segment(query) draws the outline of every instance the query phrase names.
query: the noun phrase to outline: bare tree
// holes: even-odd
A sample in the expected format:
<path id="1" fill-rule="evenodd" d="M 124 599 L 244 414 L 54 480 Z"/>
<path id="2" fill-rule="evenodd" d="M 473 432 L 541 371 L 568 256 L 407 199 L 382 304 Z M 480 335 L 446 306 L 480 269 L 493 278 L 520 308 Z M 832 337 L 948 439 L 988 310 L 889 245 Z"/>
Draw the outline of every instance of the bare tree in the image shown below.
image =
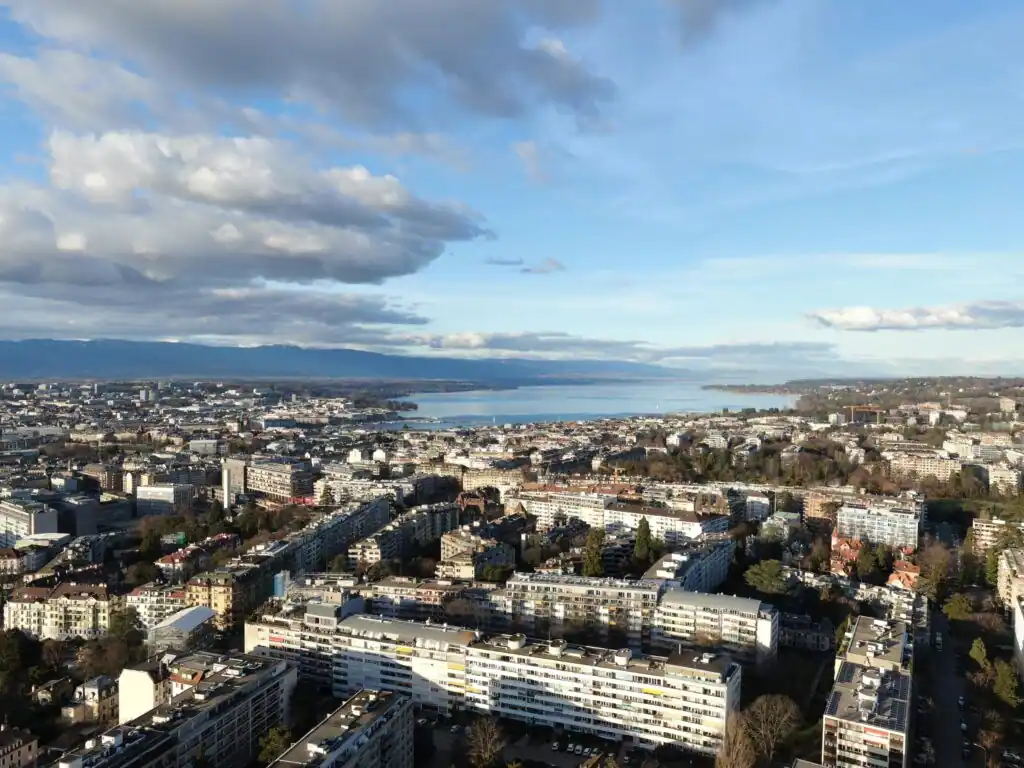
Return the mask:
<path id="1" fill-rule="evenodd" d="M 997 751 L 1004 741 L 1006 730 L 1006 721 L 997 711 L 991 710 L 985 714 L 984 719 L 977 732 L 977 743 L 985 749 L 986 763 L 986 768 L 990 768 L 999 764 Z"/>
<path id="2" fill-rule="evenodd" d="M 477 768 L 487 768 L 493 764 L 502 753 L 506 745 L 504 733 L 496 721 L 490 718 L 478 718 L 470 727 L 467 732 L 467 749 L 470 762 Z"/>
<path id="3" fill-rule="evenodd" d="M 744 713 L 743 726 L 754 750 L 770 764 L 778 747 L 788 739 L 799 725 L 801 718 L 800 709 L 792 699 L 784 695 L 772 694 L 758 697 Z"/>
<path id="4" fill-rule="evenodd" d="M 756 758 L 756 753 L 747 734 L 743 715 L 737 713 L 730 716 L 727 720 L 722 742 L 715 760 L 715 768 L 753 768 Z"/>

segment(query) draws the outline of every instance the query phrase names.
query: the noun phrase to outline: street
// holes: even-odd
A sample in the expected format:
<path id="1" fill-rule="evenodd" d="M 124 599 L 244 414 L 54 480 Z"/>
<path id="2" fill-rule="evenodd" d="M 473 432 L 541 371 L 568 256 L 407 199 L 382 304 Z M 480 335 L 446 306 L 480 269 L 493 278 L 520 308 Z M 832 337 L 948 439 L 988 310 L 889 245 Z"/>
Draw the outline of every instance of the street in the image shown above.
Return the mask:
<path id="1" fill-rule="evenodd" d="M 933 635 L 942 634 L 944 647 L 941 651 L 933 645 L 931 652 L 931 673 L 928 677 L 929 687 L 926 692 L 934 703 L 934 707 L 922 724 L 927 727 L 918 729 L 918 733 L 927 733 L 932 739 L 935 750 L 937 768 L 962 768 L 963 735 L 960 728 L 961 716 L 957 699 L 965 693 L 964 681 L 956 672 L 956 648 L 949 630 L 948 618 L 940 611 L 934 611 L 933 616 Z M 920 748 L 915 744 L 914 753 Z"/>

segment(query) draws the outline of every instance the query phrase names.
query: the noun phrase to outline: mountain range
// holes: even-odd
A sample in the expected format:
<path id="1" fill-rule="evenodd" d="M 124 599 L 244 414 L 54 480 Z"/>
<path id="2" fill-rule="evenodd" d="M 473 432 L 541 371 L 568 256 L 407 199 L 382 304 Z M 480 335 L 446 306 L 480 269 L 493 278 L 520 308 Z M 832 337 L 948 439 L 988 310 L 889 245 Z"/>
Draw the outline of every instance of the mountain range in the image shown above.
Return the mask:
<path id="1" fill-rule="evenodd" d="M 279 345 L 248 347 L 209 346 L 189 343 L 135 341 L 101 339 L 82 341 L 34 339 L 0 342 L 0 379 L 77 379 L 208 378 L 320 378 L 398 380 L 459 380 L 493 384 L 540 383 L 551 380 L 582 379 L 679 378 L 691 372 L 626 361 L 507 359 L 468 359 L 387 354 L 340 348 L 308 348 Z"/>

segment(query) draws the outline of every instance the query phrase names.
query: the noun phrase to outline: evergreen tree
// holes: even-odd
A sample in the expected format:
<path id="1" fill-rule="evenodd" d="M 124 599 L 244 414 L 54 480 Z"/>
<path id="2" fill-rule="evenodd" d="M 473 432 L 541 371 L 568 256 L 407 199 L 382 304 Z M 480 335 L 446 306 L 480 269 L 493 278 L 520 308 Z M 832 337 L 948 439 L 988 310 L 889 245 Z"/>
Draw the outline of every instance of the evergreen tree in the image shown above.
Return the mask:
<path id="1" fill-rule="evenodd" d="M 651 556 L 651 545 L 652 537 L 649 523 L 644 516 L 638 526 L 634 549 L 634 559 L 637 563 L 646 564 L 650 562 Z"/>
<path id="2" fill-rule="evenodd" d="M 592 529 L 588 534 L 583 556 L 583 575 L 590 577 L 598 577 L 604 575 L 604 568 L 602 555 L 602 551 L 604 539 L 604 531 L 599 529 Z"/>

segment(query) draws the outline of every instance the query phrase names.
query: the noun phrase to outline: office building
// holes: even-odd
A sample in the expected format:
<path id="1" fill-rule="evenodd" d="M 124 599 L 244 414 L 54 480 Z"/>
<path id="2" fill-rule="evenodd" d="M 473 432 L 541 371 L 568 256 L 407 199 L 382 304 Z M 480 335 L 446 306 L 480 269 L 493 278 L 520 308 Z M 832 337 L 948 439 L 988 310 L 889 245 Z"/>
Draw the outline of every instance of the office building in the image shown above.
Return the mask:
<path id="1" fill-rule="evenodd" d="M 40 502 L 15 498 L 1 498 L 0 503 L 0 547 L 13 547 L 20 539 L 41 534 L 58 532 L 58 511 L 52 507 Z"/>
<path id="2" fill-rule="evenodd" d="M 222 466 L 222 480 L 221 484 L 223 499 L 224 509 L 228 510 L 236 504 L 238 497 L 244 495 L 246 491 L 246 472 L 249 462 L 249 457 L 233 457 L 224 459 Z"/>
<path id="3" fill-rule="evenodd" d="M 412 768 L 415 763 L 413 734 L 415 717 L 411 700 L 390 691 L 362 690 L 350 698 L 270 764 L 268 768 Z"/>
<path id="4" fill-rule="evenodd" d="M 896 507 L 868 504 L 845 503 L 840 507 L 837 514 L 836 533 L 839 537 L 849 538 L 900 549 L 917 549 L 920 527 L 922 520 L 922 509 L 920 505 Z"/>
<path id="5" fill-rule="evenodd" d="M 260 739 L 273 727 L 288 722 L 291 696 L 296 684 L 295 672 L 286 663 L 240 654 L 194 654 L 164 663 L 165 675 L 177 692 L 154 707 L 126 721 L 122 711 L 121 724 L 89 740 L 83 748 L 65 754 L 58 763 L 58 768 L 191 768 L 201 757 L 219 768 L 244 768 L 258 753 Z M 137 681 L 140 689 L 147 687 L 143 679 L 127 680 L 122 672 L 121 690 Z M 121 705 L 123 710 L 125 699 L 122 694 Z"/>
<path id="6" fill-rule="evenodd" d="M 727 595 L 698 593 L 675 588 L 666 590 L 661 596 L 654 614 L 651 636 L 652 646 L 666 650 L 683 648 L 714 649 L 726 651 L 736 660 L 755 665 L 773 662 L 777 657 L 780 630 L 778 613 L 772 605 L 757 600 Z"/>
<path id="7" fill-rule="evenodd" d="M 195 489 L 193 485 L 175 484 L 164 484 L 142 485 L 135 489 L 137 514 L 141 517 L 151 515 L 165 515 L 189 508 L 195 496 Z"/>
<path id="8" fill-rule="evenodd" d="M 913 643 L 908 641 L 908 626 L 903 622 L 893 622 L 860 616 L 843 639 L 836 658 L 835 681 L 827 702 L 823 720 L 822 764 L 845 768 L 862 768 L 866 765 L 882 765 L 888 768 L 906 768 L 910 765 L 909 720 L 913 705 L 912 674 Z"/>

